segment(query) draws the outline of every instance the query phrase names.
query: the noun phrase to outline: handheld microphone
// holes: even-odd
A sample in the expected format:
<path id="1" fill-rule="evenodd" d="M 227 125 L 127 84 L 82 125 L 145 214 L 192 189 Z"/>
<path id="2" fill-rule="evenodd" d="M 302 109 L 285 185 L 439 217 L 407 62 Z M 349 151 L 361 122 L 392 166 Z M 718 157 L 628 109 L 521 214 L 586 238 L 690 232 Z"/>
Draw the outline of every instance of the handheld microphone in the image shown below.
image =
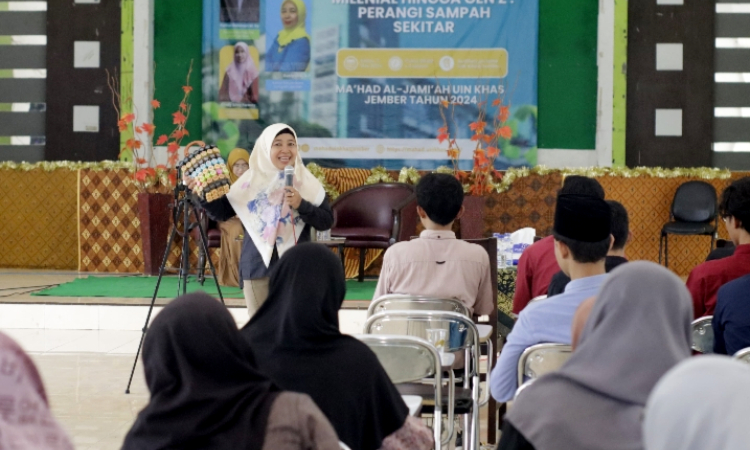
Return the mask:
<path id="1" fill-rule="evenodd" d="M 285 187 L 293 187 L 294 173 L 294 167 L 290 165 L 287 165 L 284 170 L 285 183 Z"/>

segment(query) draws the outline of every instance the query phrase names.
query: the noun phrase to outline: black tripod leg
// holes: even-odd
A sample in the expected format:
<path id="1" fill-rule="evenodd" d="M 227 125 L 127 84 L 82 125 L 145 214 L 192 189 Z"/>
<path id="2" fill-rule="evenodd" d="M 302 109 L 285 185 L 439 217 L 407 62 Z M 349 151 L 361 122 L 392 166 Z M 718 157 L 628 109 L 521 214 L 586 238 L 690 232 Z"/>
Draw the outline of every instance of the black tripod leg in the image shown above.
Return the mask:
<path id="1" fill-rule="evenodd" d="M 203 227 L 202 223 L 199 219 L 197 211 L 193 206 L 193 212 L 196 218 L 198 225 L 200 233 L 201 245 L 207 261 L 209 265 L 221 302 L 225 304 L 219 283 L 216 275 L 215 268 L 211 259 L 208 247 L 208 239 L 205 231 Z M 199 269 L 203 270 L 204 266 Z"/>
<path id="2" fill-rule="evenodd" d="M 139 344 L 125 393 L 129 394 L 138 358 L 140 354 L 150 319 L 158 292 L 168 258 L 171 246 L 177 233 L 177 228 L 175 223 L 173 225 L 168 242 L 162 261 L 160 268 L 156 286 L 142 331 L 142 335 Z M 180 205 L 180 209 L 184 207 L 184 205 Z"/>
<path id="3" fill-rule="evenodd" d="M 189 236 L 190 212 L 189 193 L 186 193 L 181 201 L 183 216 L 183 231 L 182 254 L 180 276 L 180 282 L 178 288 L 178 297 L 180 286 L 182 289 L 182 295 L 186 295 L 190 266 L 189 259 L 190 255 Z"/>

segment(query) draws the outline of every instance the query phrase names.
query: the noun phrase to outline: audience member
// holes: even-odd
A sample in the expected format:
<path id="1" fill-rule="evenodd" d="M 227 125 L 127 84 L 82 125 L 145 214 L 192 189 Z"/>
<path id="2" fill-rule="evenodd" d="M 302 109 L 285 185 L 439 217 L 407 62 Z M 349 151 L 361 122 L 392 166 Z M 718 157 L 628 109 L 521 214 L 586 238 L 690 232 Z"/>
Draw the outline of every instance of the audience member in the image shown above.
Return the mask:
<path id="1" fill-rule="evenodd" d="M 734 181 L 722 194 L 719 209 L 720 214 L 726 226 L 729 235 L 736 247 L 733 255 L 722 259 L 704 262 L 693 269 L 687 280 L 687 286 L 693 298 L 694 314 L 696 318 L 713 314 L 716 304 L 716 299 L 719 288 L 728 282 L 750 273 L 750 176 Z"/>
<path id="2" fill-rule="evenodd" d="M 718 290 L 716 307 L 713 315 L 712 326 L 714 333 L 714 353 L 731 355 L 742 349 L 750 347 L 750 274 L 729 282 Z"/>
<path id="3" fill-rule="evenodd" d="M 143 346 L 143 358 L 146 380 L 151 396 L 149 404 L 141 411 L 125 439 L 123 449 L 168 449 L 181 448 L 297 450 L 320 449 L 335 450 L 339 448 L 338 439 L 329 421 L 307 395 L 282 391 L 256 369 L 251 355 L 241 337 L 232 317 L 225 307 L 207 294 L 196 293 L 177 298 L 164 308 L 152 322 Z"/>
<path id="4" fill-rule="evenodd" d="M 552 277 L 561 270 L 554 256 L 554 241 L 553 236 L 547 236 L 527 248 L 522 254 L 519 260 L 516 287 L 513 300 L 513 312 L 518 315 L 533 298 L 547 294 Z M 573 175 L 566 177 L 558 194 L 575 194 L 596 196 L 604 200 L 605 194 L 600 184 L 594 179 L 582 176 Z"/>
<path id="5" fill-rule="evenodd" d="M 632 235 L 629 230 L 629 220 L 628 213 L 624 206 L 618 202 L 610 200 L 606 202 L 608 203 L 612 212 L 611 227 L 611 233 L 613 237 L 613 244 L 605 260 L 605 269 L 607 273 L 611 271 L 616 267 L 624 263 L 628 262 L 625 255 L 625 247 L 632 237 Z M 564 292 L 565 287 L 570 281 L 570 277 L 561 271 L 554 275 L 550 283 L 547 294 L 550 297 Z"/>
<path id="6" fill-rule="evenodd" d="M 0 449 L 39 450 L 72 450 L 73 446 L 67 434 L 52 415 L 41 377 L 30 357 L 13 339 L 0 332 Z"/>
<path id="7" fill-rule="evenodd" d="M 747 421 L 750 416 L 750 366 L 727 357 L 712 355 L 705 355 L 682 362 L 672 369 L 657 383 L 646 404 L 643 432 L 645 450 L 735 450 L 748 448 L 750 441 L 750 428 Z"/>
<path id="8" fill-rule="evenodd" d="M 571 347 L 573 351 L 577 348 L 581 335 L 596 300 L 596 297 L 591 297 L 583 301 L 576 310 L 573 318 L 571 332 Z"/>
<path id="9" fill-rule="evenodd" d="M 416 187 L 417 209 L 420 219 L 425 228 L 418 239 L 395 244 L 387 250 L 373 299 L 392 293 L 445 297 L 458 299 L 477 315 L 489 314 L 496 305 L 493 294 L 489 256 L 481 246 L 456 239 L 455 233 L 451 231 L 453 222 L 463 214 L 463 188 L 456 178 L 449 174 L 425 174 Z"/>
<path id="10" fill-rule="evenodd" d="M 537 343 L 548 342 L 569 344 L 571 340 L 571 324 L 575 311 L 584 300 L 596 294 L 605 279 L 605 258 L 611 246 L 612 238 L 610 232 L 611 213 L 609 205 L 601 198 L 587 195 L 559 194 L 557 200 L 553 233 L 555 256 L 560 267 L 572 280 L 566 287 L 564 293 L 549 299 L 530 304 L 522 311 L 501 352 L 499 360 L 491 375 L 491 394 L 497 401 L 504 402 L 512 399 L 517 388 L 517 367 L 520 356 L 526 348 Z"/>
<path id="11" fill-rule="evenodd" d="M 733 255 L 736 247 L 732 241 L 727 241 L 719 238 L 716 242 L 716 248 L 711 251 L 707 257 L 705 261 L 709 261 L 726 258 Z"/>
<path id="12" fill-rule="evenodd" d="M 241 282 L 240 277 L 239 264 L 244 237 L 244 229 L 242 223 L 239 218 L 235 216 L 223 222 L 218 222 L 218 227 L 221 233 L 219 260 L 216 269 L 216 276 L 219 282 L 223 286 L 227 286 L 240 287 Z M 232 185 L 249 169 L 249 154 L 245 149 L 239 148 L 235 148 L 228 155 L 226 164 L 230 170 L 228 174 Z"/>
<path id="13" fill-rule="evenodd" d="M 692 318 L 690 296 L 681 280 L 667 269 L 650 262 L 635 262 L 621 266 L 613 271 L 598 294 L 575 351 L 559 371 L 542 376 L 520 393 L 505 420 L 499 450 L 606 450 L 642 448 L 642 418 L 648 395 L 661 377 L 679 362 L 690 357 L 691 325 Z M 703 423 L 685 419 L 674 428 L 692 428 L 696 434 L 705 431 Z M 711 388 L 693 386 L 690 392 L 685 392 L 686 399 L 698 390 L 709 393 Z"/>
<path id="14" fill-rule="evenodd" d="M 261 370 L 285 389 L 309 394 L 332 423 L 340 439 L 350 448 L 359 450 L 394 449 L 400 445 L 417 450 L 431 448 L 433 444 L 431 431 L 416 418 L 408 417 L 407 407 L 373 352 L 363 342 L 339 332 L 338 312 L 343 302 L 346 288 L 343 268 L 338 258 L 327 248 L 319 244 L 305 243 L 296 246 L 285 254 L 271 273 L 269 297 L 259 311 L 240 332 L 249 344 Z"/>

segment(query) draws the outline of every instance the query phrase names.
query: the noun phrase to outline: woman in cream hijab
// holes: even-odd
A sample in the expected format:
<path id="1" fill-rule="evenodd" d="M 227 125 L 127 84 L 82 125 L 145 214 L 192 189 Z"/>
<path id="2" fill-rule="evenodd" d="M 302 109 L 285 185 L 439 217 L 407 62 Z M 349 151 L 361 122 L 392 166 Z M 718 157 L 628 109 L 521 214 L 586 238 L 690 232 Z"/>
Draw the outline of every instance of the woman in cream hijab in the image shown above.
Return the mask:
<path id="1" fill-rule="evenodd" d="M 310 59 L 310 38 L 305 29 L 306 7 L 303 0 L 286 0 L 282 3 L 281 14 L 283 28 L 274 40 L 265 57 L 265 71 L 270 72 L 303 72 L 307 70 Z"/>
<path id="2" fill-rule="evenodd" d="M 244 229 L 244 234 L 239 267 L 239 273 L 250 317 L 256 312 L 268 295 L 268 272 L 283 254 L 299 242 L 310 241 L 311 226 L 318 230 L 328 230 L 333 222 L 333 215 L 322 185 L 304 165 L 298 151 L 296 133 L 288 125 L 280 123 L 268 126 L 257 140 L 249 160 L 249 167 L 232 186 L 228 194 L 212 202 L 204 202 L 203 206 L 211 218 L 218 221 L 225 221 L 235 216 L 239 218 Z M 285 166 L 294 166 L 294 178 L 293 187 L 285 187 L 284 170 Z M 191 189 L 196 181 L 186 176 L 185 182 Z"/>
<path id="3" fill-rule="evenodd" d="M 724 356 L 706 355 L 692 358 L 678 365 L 667 373 L 657 384 L 647 401 L 643 429 L 645 450 L 730 450 L 750 448 L 750 428 L 747 423 L 750 416 L 750 365 Z"/>
<path id="4" fill-rule="evenodd" d="M 233 217 L 224 222 L 219 222 L 218 226 L 221 232 L 221 253 L 217 268 L 217 276 L 220 284 L 226 286 L 240 287 L 239 266 L 238 264 L 240 259 L 243 233 L 243 229 L 241 221 L 237 217 Z M 229 177 L 232 184 L 236 182 L 242 174 L 248 170 L 250 154 L 244 149 L 240 148 L 236 148 L 229 153 L 227 160 L 227 166 L 230 170 Z"/>

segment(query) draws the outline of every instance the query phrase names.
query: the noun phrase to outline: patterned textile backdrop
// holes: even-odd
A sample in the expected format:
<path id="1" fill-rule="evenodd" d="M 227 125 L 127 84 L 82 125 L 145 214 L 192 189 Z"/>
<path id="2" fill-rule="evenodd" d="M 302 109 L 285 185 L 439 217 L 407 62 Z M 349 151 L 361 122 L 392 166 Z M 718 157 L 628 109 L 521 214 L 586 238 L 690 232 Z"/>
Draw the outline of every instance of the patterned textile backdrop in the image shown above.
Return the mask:
<path id="1" fill-rule="evenodd" d="M 2 211 L 2 223 L 0 227 L 0 267 L 75 270 L 77 266 L 78 250 L 77 195 L 77 171 L 63 168 L 48 171 L 38 168 L 27 171 L 6 169 L 0 170 L 0 211 Z"/>
<path id="2" fill-rule="evenodd" d="M 141 250 L 140 221 L 137 212 L 137 189 L 130 178 L 127 170 L 101 170 L 81 169 L 80 184 L 80 216 L 81 248 L 79 266 L 79 271 L 96 272 L 143 272 L 143 260 Z"/>
<path id="3" fill-rule="evenodd" d="M 545 236 L 551 234 L 554 220 L 554 211 L 557 191 L 560 187 L 563 179 L 561 173 L 551 173 L 547 175 L 532 175 L 515 180 L 507 191 L 500 193 L 493 193 L 487 196 L 485 204 L 484 231 L 486 236 L 490 236 L 494 233 L 512 232 L 525 227 L 534 227 L 538 236 Z"/>
<path id="4" fill-rule="evenodd" d="M 626 254 L 630 260 L 647 260 L 658 262 L 659 240 L 661 229 L 670 219 L 670 207 L 677 188 L 691 178 L 674 178 L 640 177 L 636 179 L 606 176 L 597 179 L 605 189 L 606 198 L 620 202 L 628 210 L 633 241 L 626 247 Z M 669 235 L 669 268 L 680 276 L 686 277 L 694 267 L 704 261 L 710 250 L 710 237 Z M 733 180 L 706 180 L 715 187 L 718 195 Z M 719 235 L 724 238 L 728 237 L 723 221 L 719 220 Z"/>

